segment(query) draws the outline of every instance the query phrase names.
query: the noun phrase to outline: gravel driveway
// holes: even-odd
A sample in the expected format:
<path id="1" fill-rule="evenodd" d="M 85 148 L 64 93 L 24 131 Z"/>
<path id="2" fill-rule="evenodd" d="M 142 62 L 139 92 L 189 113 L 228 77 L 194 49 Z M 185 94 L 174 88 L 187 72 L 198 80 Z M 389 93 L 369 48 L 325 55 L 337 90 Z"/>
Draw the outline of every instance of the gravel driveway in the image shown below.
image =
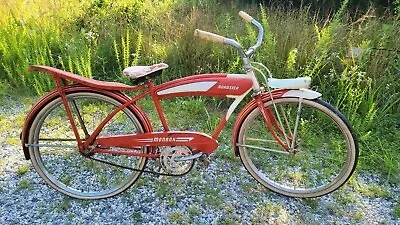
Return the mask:
<path id="1" fill-rule="evenodd" d="M 1 99 L 0 105 L 0 224 L 400 224 L 400 218 L 394 218 L 392 214 L 400 195 L 400 188 L 387 185 L 376 176 L 357 171 L 350 182 L 330 195 L 308 200 L 289 198 L 274 193 L 261 187 L 247 172 L 241 164 L 240 160 L 234 156 L 231 146 L 220 146 L 208 167 L 195 166 L 189 174 L 181 178 L 163 177 L 144 173 L 135 186 L 122 194 L 109 199 L 92 201 L 72 199 L 56 191 L 46 184 L 33 169 L 31 162 L 24 159 L 19 139 L 19 134 L 25 115 L 35 100 L 31 97 L 24 100 L 25 104 L 20 104 L 14 99 Z"/>

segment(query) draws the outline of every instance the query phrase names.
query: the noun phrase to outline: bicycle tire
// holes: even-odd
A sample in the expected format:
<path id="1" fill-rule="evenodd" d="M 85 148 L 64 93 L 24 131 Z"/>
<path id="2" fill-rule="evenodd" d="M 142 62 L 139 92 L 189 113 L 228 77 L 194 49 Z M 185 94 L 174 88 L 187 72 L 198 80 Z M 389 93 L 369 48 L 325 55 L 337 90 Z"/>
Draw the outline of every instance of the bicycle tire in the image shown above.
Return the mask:
<path id="1" fill-rule="evenodd" d="M 358 154 L 358 144 L 356 135 L 345 116 L 332 106 L 320 99 L 310 100 L 303 99 L 298 121 L 295 147 L 296 151 L 294 154 L 288 154 L 273 138 L 257 107 L 250 112 L 243 121 L 238 136 L 239 155 L 243 164 L 247 170 L 257 181 L 270 190 L 287 196 L 303 198 L 312 198 L 328 194 L 342 186 L 351 176 L 357 164 Z M 277 114 L 273 106 L 275 104 L 280 115 L 281 123 L 285 128 L 285 133 L 293 138 L 300 98 L 281 98 L 263 103 L 265 107 L 271 111 L 278 122 Z M 284 133 L 274 128 L 280 138 L 285 141 Z M 281 151 L 272 153 L 271 149 Z M 290 144 L 293 139 L 288 139 Z"/>
<path id="2" fill-rule="evenodd" d="M 37 114 L 29 132 L 29 149 L 33 166 L 44 181 L 57 190 L 69 196 L 80 199 L 96 199 L 107 198 L 119 194 L 135 183 L 140 176 L 142 172 L 122 168 L 95 161 L 82 155 L 77 148 L 77 143 L 60 96 L 48 102 Z M 81 138 L 84 139 L 87 134 L 91 134 L 100 122 L 114 109 L 123 104 L 111 97 L 100 93 L 82 91 L 66 94 L 77 127 Z M 136 115 L 128 108 L 124 108 L 113 117 L 104 127 L 98 137 L 123 134 L 143 133 L 144 129 Z M 95 154 L 93 157 L 140 170 L 146 166 L 147 158 L 141 157 L 132 157 L 120 155 L 102 154 Z M 142 147 L 138 152 L 145 153 L 149 151 L 148 147 Z M 81 115 L 83 127 L 79 121 L 78 115 Z"/>

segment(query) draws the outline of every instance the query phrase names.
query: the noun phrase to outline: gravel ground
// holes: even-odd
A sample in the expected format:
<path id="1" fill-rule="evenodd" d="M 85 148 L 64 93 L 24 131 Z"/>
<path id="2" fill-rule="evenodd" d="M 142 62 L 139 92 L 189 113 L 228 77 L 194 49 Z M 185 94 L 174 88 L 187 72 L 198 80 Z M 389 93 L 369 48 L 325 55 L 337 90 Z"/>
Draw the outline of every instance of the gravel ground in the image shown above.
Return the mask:
<path id="1" fill-rule="evenodd" d="M 262 188 L 247 172 L 241 164 L 240 159 L 234 157 L 229 146 L 222 146 L 217 150 L 225 153 L 213 155 L 211 164 L 207 167 L 195 166 L 190 173 L 181 178 L 164 177 L 147 174 L 142 175 L 137 184 L 118 196 L 102 200 L 85 201 L 70 198 L 54 190 L 43 181 L 32 167 L 31 162 L 24 159 L 19 140 L 19 133 L 26 113 L 31 106 L 34 100 L 28 100 L 26 104 L 18 104 L 14 99 L 2 99 L 0 105 L 0 224 L 400 224 L 400 218 L 392 218 L 392 211 L 397 205 L 400 187 L 387 185 L 378 177 L 370 174 L 356 173 L 351 182 L 332 194 L 315 199 L 305 200 L 285 197 Z"/>

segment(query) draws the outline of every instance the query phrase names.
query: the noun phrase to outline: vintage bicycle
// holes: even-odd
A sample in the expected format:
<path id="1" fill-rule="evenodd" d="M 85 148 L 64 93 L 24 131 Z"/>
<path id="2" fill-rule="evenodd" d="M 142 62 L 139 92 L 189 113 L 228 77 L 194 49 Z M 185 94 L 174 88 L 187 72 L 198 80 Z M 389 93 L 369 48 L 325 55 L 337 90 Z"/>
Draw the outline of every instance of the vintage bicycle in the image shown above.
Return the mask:
<path id="1" fill-rule="evenodd" d="M 309 90 L 311 79 L 307 77 L 291 79 L 274 79 L 265 65 L 250 61 L 257 48 L 261 45 L 263 37 L 263 26 L 250 16 L 241 11 L 238 15 L 258 28 L 257 43 L 246 51 L 234 40 L 200 30 L 195 30 L 195 37 L 231 46 L 237 49 L 244 62 L 244 74 L 207 74 L 190 76 L 155 85 L 152 80 L 159 75 L 168 65 L 162 63 L 151 66 L 138 66 L 126 68 L 122 74 L 132 78 L 133 85 L 94 80 L 51 67 L 43 66 L 30 66 L 29 71 L 37 71 L 50 74 L 56 83 L 56 89 L 43 96 L 32 108 L 27 116 L 21 135 L 22 146 L 26 159 L 31 161 L 38 174 L 51 186 L 64 194 L 81 199 L 97 199 L 110 197 L 122 192 L 135 183 L 143 172 L 174 176 L 180 176 L 189 172 L 196 161 L 205 164 L 209 163 L 209 157 L 218 147 L 217 139 L 227 121 L 242 100 L 250 93 L 252 98 L 243 108 L 237 116 L 232 136 L 234 154 L 240 158 L 244 166 L 257 181 L 274 192 L 293 197 L 308 198 L 321 196 L 330 193 L 343 185 L 352 174 L 357 164 L 358 152 L 358 145 L 355 133 L 345 116 L 332 106 L 320 99 L 321 94 L 315 91 Z M 233 102 L 229 107 L 214 132 L 210 135 L 199 132 L 170 130 L 161 103 L 162 99 L 168 99 L 183 96 L 205 96 L 227 98 L 232 98 Z M 150 95 L 162 125 L 163 131 L 155 131 L 149 117 L 137 102 Z M 151 170 L 145 167 L 149 159 L 160 164 L 161 170 Z M 256 73 L 265 79 L 265 87 L 260 86 Z M 138 93 L 133 97 L 129 97 L 124 92 Z"/>

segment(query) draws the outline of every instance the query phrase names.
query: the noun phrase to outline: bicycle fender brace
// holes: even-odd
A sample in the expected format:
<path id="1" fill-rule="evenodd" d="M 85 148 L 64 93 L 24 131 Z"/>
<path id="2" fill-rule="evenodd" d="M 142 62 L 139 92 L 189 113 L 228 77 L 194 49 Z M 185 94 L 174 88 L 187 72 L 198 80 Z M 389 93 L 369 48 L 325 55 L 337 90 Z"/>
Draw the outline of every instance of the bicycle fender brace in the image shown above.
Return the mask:
<path id="1" fill-rule="evenodd" d="M 307 99 L 310 100 L 319 98 L 323 94 L 307 89 L 290 90 L 284 89 L 276 89 L 271 92 L 273 99 L 282 98 L 290 98 L 290 97 Z M 239 135 L 239 131 L 245 118 L 257 107 L 258 107 L 257 103 L 255 99 L 246 104 L 242 110 L 237 117 L 234 127 L 232 136 L 232 140 L 234 151 L 236 156 L 239 156 L 239 151 L 237 145 Z M 267 92 L 261 94 L 261 98 L 264 104 L 265 103 L 271 100 L 271 95 Z"/>
<path id="2" fill-rule="evenodd" d="M 24 154 L 26 160 L 30 160 L 29 148 L 27 147 L 29 134 L 31 127 L 36 116 L 44 106 L 53 100 L 60 96 L 57 90 L 53 90 L 45 95 L 38 101 L 36 103 L 29 112 L 25 120 L 24 126 L 20 134 L 20 138 Z M 62 87 L 65 94 L 83 91 L 98 93 L 103 94 L 109 97 L 113 98 L 122 103 L 132 100 L 128 96 L 118 91 L 113 91 L 98 89 L 78 84 L 73 84 Z M 144 128 L 146 132 L 152 132 L 153 128 L 149 119 L 143 110 L 136 104 L 133 104 L 127 107 L 137 116 Z"/>

